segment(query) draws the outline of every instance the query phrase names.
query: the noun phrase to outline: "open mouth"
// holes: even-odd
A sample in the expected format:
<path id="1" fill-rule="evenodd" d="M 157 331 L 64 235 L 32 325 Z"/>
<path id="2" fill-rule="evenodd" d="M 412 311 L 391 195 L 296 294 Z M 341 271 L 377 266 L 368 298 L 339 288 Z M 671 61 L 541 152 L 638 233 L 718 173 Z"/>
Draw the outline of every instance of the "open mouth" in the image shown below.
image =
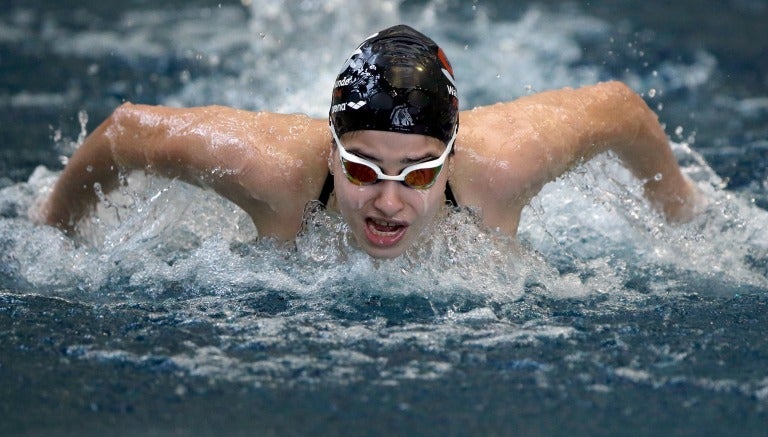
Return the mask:
<path id="1" fill-rule="evenodd" d="M 365 227 L 367 239 L 374 245 L 383 247 L 392 246 L 396 244 L 402 239 L 408 227 L 400 223 L 386 221 L 386 220 L 367 218 Z"/>

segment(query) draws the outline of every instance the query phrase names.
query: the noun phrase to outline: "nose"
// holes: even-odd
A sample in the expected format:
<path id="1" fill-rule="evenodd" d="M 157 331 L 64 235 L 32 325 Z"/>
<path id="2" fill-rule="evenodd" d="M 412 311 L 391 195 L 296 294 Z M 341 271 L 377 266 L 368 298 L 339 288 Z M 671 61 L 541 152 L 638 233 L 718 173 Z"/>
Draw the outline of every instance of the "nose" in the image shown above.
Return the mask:
<path id="1" fill-rule="evenodd" d="M 388 217 L 393 217 L 404 208 L 404 204 L 400 190 L 408 188 L 396 181 L 381 181 L 378 185 L 379 191 L 372 205 Z"/>

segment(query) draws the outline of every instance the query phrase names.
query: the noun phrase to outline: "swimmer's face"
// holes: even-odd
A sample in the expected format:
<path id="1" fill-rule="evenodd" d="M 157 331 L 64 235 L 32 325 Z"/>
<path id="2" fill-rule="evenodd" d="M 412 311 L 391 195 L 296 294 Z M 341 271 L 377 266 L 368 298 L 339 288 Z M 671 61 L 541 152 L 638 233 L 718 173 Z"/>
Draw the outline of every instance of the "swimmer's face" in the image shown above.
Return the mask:
<path id="1" fill-rule="evenodd" d="M 334 145 L 331 157 L 331 169 L 334 175 L 334 186 L 339 209 L 349 225 L 359 245 L 370 255 L 377 258 L 393 258 L 402 254 L 435 218 L 445 201 L 444 192 L 448 177 L 448 160 L 444 165 L 434 184 L 428 189 L 416 189 L 408 187 L 397 181 L 383 180 L 371 185 L 355 185 L 346 178 L 339 159 L 339 153 Z M 408 166 L 438 158 L 445 149 L 446 145 L 436 138 L 420 135 L 367 130 L 345 134 L 341 139 L 346 150 L 379 166 L 386 175 L 397 175 Z"/>

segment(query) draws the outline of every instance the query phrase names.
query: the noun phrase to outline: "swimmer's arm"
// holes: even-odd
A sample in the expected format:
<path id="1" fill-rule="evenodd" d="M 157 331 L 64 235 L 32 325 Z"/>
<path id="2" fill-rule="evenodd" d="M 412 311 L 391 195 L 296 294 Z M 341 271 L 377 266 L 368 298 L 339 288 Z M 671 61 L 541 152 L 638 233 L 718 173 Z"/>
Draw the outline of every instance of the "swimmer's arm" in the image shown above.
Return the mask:
<path id="1" fill-rule="evenodd" d="M 702 201 L 700 194 L 691 181 L 683 175 L 670 146 L 669 141 L 656 115 L 646 104 L 641 97 L 621 82 L 609 82 L 595 87 L 587 93 L 592 95 L 596 102 L 588 112 L 591 122 L 581 128 L 587 131 L 587 141 L 575 142 L 569 167 L 605 151 L 613 151 L 633 174 L 644 183 L 644 193 L 655 208 L 662 212 L 668 221 L 674 223 L 690 221 L 697 213 Z M 586 97 L 588 104 L 591 97 Z"/>
<path id="2" fill-rule="evenodd" d="M 56 184 L 45 208 L 45 222 L 70 232 L 98 199 L 94 186 L 98 182 L 105 193 L 118 186 L 119 171 L 142 170 L 212 188 L 242 208 L 252 217 L 261 234 L 292 238 L 299 227 L 304 204 L 314 196 L 322 183 L 323 168 L 327 173 L 324 154 L 327 149 L 327 128 L 324 123 L 305 116 L 247 112 L 219 106 L 185 109 L 125 104 L 119 108 L 87 138 L 71 158 Z"/>
<path id="3" fill-rule="evenodd" d="M 107 120 L 88 136 L 76 151 L 73 156 L 69 158 L 66 165 L 56 182 L 43 207 L 42 214 L 42 222 L 59 228 L 68 234 L 72 234 L 77 223 L 98 200 L 96 186 L 100 185 L 102 193 L 107 193 L 115 188 L 118 184 L 118 167 L 114 160 L 105 133 L 111 121 Z"/>
<path id="4" fill-rule="evenodd" d="M 618 82 L 608 82 L 578 89 L 565 89 L 546 92 L 524 97 L 512 102 L 479 108 L 462 114 L 462 128 L 468 126 L 464 141 L 477 147 L 477 155 L 488 161 L 484 166 L 489 174 L 494 176 L 494 181 L 485 188 L 492 198 L 481 205 L 484 211 L 488 210 L 488 225 L 515 233 L 521 209 L 548 182 L 555 179 L 573 167 L 605 151 L 613 151 L 633 174 L 644 182 L 645 193 L 653 205 L 661 211 L 670 222 L 689 221 L 695 213 L 697 193 L 692 183 L 682 174 L 671 150 L 666 136 L 655 115 L 639 96 L 626 86 Z"/>

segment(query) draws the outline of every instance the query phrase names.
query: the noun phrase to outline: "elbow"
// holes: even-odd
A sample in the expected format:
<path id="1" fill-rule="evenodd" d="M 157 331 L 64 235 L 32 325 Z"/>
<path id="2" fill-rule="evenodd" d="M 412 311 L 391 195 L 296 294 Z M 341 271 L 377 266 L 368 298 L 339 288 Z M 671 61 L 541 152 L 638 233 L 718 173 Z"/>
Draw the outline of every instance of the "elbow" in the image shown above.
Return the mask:
<path id="1" fill-rule="evenodd" d="M 601 82 L 595 86 L 600 87 L 605 89 L 614 95 L 624 96 L 627 98 L 631 98 L 638 95 L 625 83 L 617 80 L 609 80 L 611 81 Z"/>
<path id="2" fill-rule="evenodd" d="M 136 105 L 126 102 L 116 108 L 104 123 L 104 139 L 114 164 L 122 168 L 130 169 L 144 167 L 147 163 L 144 147 L 149 141 L 149 136 L 153 131 L 152 127 L 160 122 L 154 119 L 149 111 L 142 109 L 142 105 Z"/>
<path id="3" fill-rule="evenodd" d="M 618 81 L 610 81 L 599 84 L 606 88 L 606 93 L 611 96 L 617 102 L 622 102 L 624 107 L 632 113 L 639 110 L 647 114 L 653 115 L 654 120 L 656 116 L 648 106 L 642 97 L 625 83 Z"/>
<path id="4" fill-rule="evenodd" d="M 615 147 L 620 148 L 632 147 L 637 141 L 647 141 L 648 138 L 652 138 L 656 141 L 663 141 L 665 137 L 659 123 L 657 114 L 649 107 L 641 96 L 624 83 L 619 81 L 612 81 L 599 84 L 604 88 L 608 109 L 614 116 L 615 125 L 620 132 L 616 135 Z"/>
<path id="5" fill-rule="evenodd" d="M 135 117 L 136 105 L 129 102 L 124 102 L 114 110 L 105 122 L 110 126 L 118 126 Z"/>

